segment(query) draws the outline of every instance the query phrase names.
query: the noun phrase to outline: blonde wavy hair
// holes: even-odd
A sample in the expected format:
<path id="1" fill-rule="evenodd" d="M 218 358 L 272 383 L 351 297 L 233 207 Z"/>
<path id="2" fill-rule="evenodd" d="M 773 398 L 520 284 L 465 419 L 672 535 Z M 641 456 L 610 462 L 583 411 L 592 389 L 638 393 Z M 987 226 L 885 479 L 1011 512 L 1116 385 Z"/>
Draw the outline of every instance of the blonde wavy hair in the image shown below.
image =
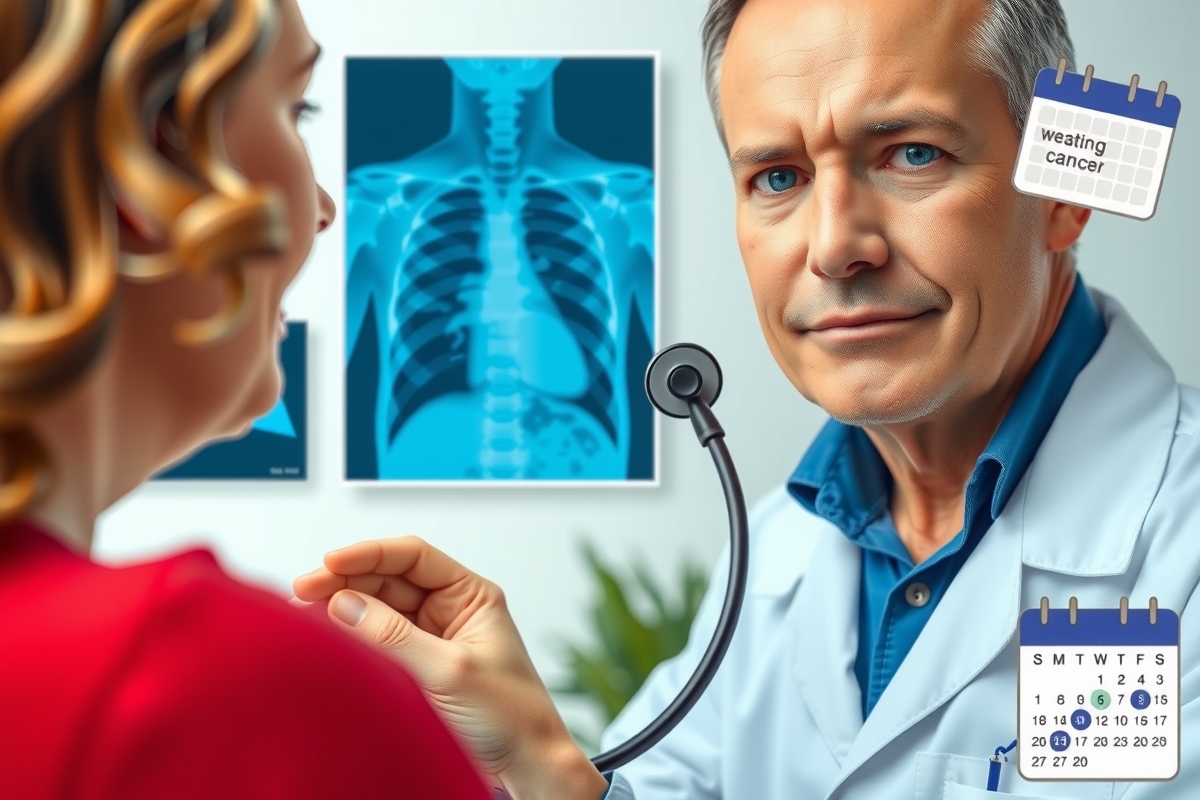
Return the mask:
<path id="1" fill-rule="evenodd" d="M 250 185 L 227 161 L 222 144 L 222 113 L 230 87 L 271 46 L 277 26 L 276 0 L 0 0 L 0 450 L 6 467 L 0 478 L 0 520 L 19 516 L 37 502 L 52 485 L 52 464 L 29 424 L 31 415 L 78 384 L 100 357 L 112 326 L 117 276 L 153 281 L 179 273 L 220 275 L 229 288 L 222 309 L 209 320 L 179 322 L 177 337 L 196 345 L 221 339 L 239 324 L 247 303 L 243 263 L 248 257 L 281 253 L 287 238 L 284 203 L 275 191 Z M 141 257 L 119 251 L 118 202 L 125 221 L 151 241 L 167 243 L 166 252 Z M 182 136 L 187 168 L 178 167 L 157 148 L 159 123 Z"/>

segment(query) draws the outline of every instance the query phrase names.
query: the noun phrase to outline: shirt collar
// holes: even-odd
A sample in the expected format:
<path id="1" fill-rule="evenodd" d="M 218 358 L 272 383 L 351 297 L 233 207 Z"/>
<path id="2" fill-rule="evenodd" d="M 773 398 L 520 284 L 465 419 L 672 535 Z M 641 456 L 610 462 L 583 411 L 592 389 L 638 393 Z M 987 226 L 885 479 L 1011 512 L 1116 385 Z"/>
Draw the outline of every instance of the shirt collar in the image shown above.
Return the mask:
<path id="1" fill-rule="evenodd" d="M 1087 290 L 1079 274 L 1057 328 L 994 435 L 977 461 L 967 486 L 968 503 L 976 509 L 984 506 L 990 492 L 989 508 L 992 519 L 998 517 L 1025 472 L 1064 401 L 1076 377 L 1098 349 L 1107 331 L 1104 320 Z M 893 480 L 873 444 L 861 428 L 830 420 L 820 431 L 788 482 L 788 491 L 803 507 L 837 525 L 848 537 L 855 538 L 886 508 Z"/>

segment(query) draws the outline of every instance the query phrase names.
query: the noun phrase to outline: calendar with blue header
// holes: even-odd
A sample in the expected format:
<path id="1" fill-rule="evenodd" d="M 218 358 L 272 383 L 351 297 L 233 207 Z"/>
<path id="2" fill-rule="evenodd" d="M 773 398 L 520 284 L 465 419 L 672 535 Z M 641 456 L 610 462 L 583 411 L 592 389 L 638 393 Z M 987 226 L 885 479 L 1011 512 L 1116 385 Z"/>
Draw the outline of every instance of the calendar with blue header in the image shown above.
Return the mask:
<path id="1" fill-rule="evenodd" d="M 1180 758 L 1180 622 L 1177 612 L 1153 607 L 1138 609 L 1029 609 L 1021 615 L 1019 627 L 1018 720 L 1018 769 L 1026 780 L 1169 780 L 1178 773 Z"/>
<path id="2" fill-rule="evenodd" d="M 1128 84 L 1092 78 L 1090 66 L 1086 75 L 1045 68 L 1038 74 L 1013 176 L 1013 187 L 1024 193 L 1146 220 L 1155 212 L 1173 136 L 1181 109 L 1179 98 L 1165 92 L 1165 84 L 1157 91 L 1137 87 L 1136 78 Z"/>

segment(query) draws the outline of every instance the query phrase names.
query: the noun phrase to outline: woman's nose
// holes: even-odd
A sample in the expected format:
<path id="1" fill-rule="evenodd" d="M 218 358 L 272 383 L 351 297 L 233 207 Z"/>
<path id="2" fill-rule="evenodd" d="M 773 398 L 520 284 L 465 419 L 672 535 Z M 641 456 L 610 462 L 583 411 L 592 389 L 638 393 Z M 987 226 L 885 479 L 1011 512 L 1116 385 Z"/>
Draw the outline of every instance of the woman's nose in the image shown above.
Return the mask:
<path id="1" fill-rule="evenodd" d="M 327 229 L 332 223 L 336 216 L 336 207 L 333 199 L 322 187 L 318 186 L 318 219 L 317 232 L 320 233 Z"/>

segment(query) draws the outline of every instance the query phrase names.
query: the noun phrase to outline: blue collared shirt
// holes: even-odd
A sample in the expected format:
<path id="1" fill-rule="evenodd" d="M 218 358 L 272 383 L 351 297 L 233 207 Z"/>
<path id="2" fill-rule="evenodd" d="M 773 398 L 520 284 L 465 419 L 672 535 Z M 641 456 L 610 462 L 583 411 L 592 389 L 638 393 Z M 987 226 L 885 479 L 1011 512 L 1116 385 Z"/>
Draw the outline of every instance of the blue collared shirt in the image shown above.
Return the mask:
<path id="1" fill-rule="evenodd" d="M 862 549 L 858 651 L 855 668 L 862 695 L 863 719 L 870 713 L 968 556 L 1004 507 L 1045 436 L 1078 374 L 1098 349 L 1108 330 L 1079 275 L 1057 328 L 987 447 L 977 460 L 966 487 L 964 529 L 921 564 L 916 566 L 894 527 L 889 508 L 893 480 L 877 450 L 862 429 L 831 420 L 819 433 L 788 482 L 789 492 L 803 507 L 831 522 Z M 927 588 L 924 604 L 913 605 L 905 597 L 915 583 Z"/>

